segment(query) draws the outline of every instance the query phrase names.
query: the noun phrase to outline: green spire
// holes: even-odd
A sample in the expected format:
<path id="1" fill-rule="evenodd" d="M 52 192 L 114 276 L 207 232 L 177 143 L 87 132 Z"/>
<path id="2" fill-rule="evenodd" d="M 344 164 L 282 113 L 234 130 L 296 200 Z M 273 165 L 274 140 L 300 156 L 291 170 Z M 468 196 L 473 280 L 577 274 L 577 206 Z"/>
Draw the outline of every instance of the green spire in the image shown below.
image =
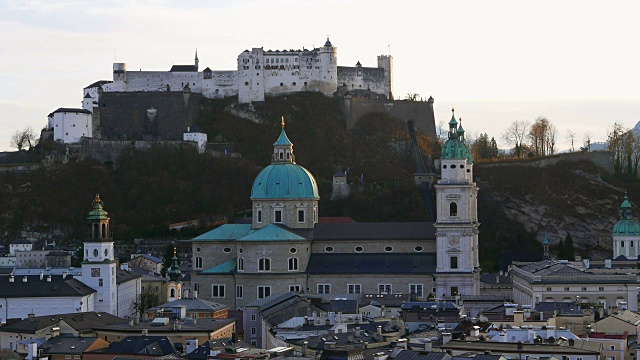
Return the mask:
<path id="1" fill-rule="evenodd" d="M 109 220 L 108 214 L 103 208 L 103 203 L 101 199 L 100 198 L 99 194 L 96 194 L 96 196 L 93 202 L 94 209 L 89 213 L 89 218 L 88 216 L 87 220 Z"/>
<path id="2" fill-rule="evenodd" d="M 170 268 L 167 273 L 171 281 L 179 282 L 181 278 L 181 272 L 179 268 L 178 260 L 179 260 L 176 254 L 176 249 L 174 246 L 174 255 L 172 259 L 172 264 Z"/>
<path id="3" fill-rule="evenodd" d="M 283 115 L 281 122 L 282 128 L 280 135 L 274 144 L 273 143 L 274 146 L 279 145 L 293 145 L 291 141 L 288 138 L 284 129 L 285 126 L 284 117 Z"/>

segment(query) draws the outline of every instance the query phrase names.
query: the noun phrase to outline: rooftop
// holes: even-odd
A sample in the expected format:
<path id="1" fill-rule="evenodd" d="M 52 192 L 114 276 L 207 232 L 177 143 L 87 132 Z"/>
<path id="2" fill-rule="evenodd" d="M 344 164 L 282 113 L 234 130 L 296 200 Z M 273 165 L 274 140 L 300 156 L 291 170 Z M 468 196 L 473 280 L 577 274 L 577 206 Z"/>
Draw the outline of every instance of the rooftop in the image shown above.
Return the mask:
<path id="1" fill-rule="evenodd" d="M 38 297 L 80 297 L 89 295 L 97 291 L 81 282 L 69 276 L 63 279 L 63 277 L 54 275 L 41 277 L 38 275 L 25 275 L 23 276 L 4 276 L 0 277 L 0 298 L 15 298 Z"/>
<path id="2" fill-rule="evenodd" d="M 127 323 L 125 319 L 120 318 L 105 312 L 86 312 L 82 313 L 78 313 L 42 316 L 38 316 L 17 321 L 6 325 L 1 328 L 3 332 L 16 332 L 31 333 L 57 325 L 60 321 L 64 321 L 68 325 L 76 331 L 81 332 L 91 330 L 95 327 L 114 324 L 123 324 Z"/>

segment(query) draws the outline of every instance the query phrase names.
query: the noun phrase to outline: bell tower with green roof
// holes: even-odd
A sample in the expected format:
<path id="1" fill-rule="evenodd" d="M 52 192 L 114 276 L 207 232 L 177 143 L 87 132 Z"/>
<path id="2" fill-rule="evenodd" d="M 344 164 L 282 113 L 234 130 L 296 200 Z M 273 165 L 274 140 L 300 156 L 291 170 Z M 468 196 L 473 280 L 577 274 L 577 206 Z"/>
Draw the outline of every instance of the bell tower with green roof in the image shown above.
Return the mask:
<path id="1" fill-rule="evenodd" d="M 437 206 L 436 233 L 437 262 L 436 273 L 436 296 L 479 295 L 479 275 L 480 271 L 479 262 L 477 199 L 478 188 L 473 180 L 473 160 L 471 152 L 466 145 L 464 139 L 465 133 L 460 121 L 456 120 L 454 110 L 449 124 L 448 138 L 441 150 L 440 168 L 441 178 L 435 186 Z"/>
<path id="2" fill-rule="evenodd" d="M 116 264 L 114 256 L 114 242 L 110 231 L 109 224 L 110 219 L 107 212 L 103 207 L 103 202 L 97 193 L 93 202 L 93 210 L 89 212 L 87 219 L 89 226 L 87 238 L 84 243 L 84 259 L 82 265 L 82 282 L 96 290 L 95 311 L 102 311 L 107 312 L 113 315 L 117 315 L 116 277 Z"/>
<path id="3" fill-rule="evenodd" d="M 170 267 L 167 272 L 169 280 L 167 284 L 167 301 L 172 301 L 181 299 L 182 290 L 181 273 L 179 266 L 176 247 L 174 247 L 174 255 L 172 258 L 172 263 Z"/>
<path id="4" fill-rule="evenodd" d="M 640 226 L 632 217 L 632 206 L 626 193 L 625 194 L 624 199 L 620 207 L 620 218 L 613 227 L 612 236 L 613 234 L 613 259 L 620 257 L 618 256 L 623 256 L 628 259 L 638 259 L 638 248 L 640 240 Z"/>

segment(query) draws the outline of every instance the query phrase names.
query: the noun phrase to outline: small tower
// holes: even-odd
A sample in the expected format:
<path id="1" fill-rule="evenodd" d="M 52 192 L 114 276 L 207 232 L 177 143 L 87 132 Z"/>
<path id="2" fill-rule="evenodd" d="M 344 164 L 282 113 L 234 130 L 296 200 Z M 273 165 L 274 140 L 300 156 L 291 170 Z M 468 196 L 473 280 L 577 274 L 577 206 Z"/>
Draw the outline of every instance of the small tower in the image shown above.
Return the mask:
<path id="1" fill-rule="evenodd" d="M 181 277 L 181 273 L 178 262 L 179 260 L 176 254 L 177 252 L 174 246 L 174 255 L 172 259 L 172 263 L 167 273 L 169 280 L 167 284 L 167 301 L 172 301 L 181 299 L 182 289 Z"/>
<path id="2" fill-rule="evenodd" d="M 349 186 L 347 182 L 347 172 L 337 171 L 333 176 L 331 200 L 338 199 L 346 198 L 350 195 L 350 190 Z"/>
<path id="3" fill-rule="evenodd" d="M 274 152 L 272 156 L 272 163 L 290 163 L 295 164 L 295 157 L 293 153 L 293 145 L 286 134 L 284 128 L 285 126 L 284 117 L 282 117 L 281 122 L 282 129 L 280 135 L 274 144 Z"/>
<path id="4" fill-rule="evenodd" d="M 545 235 L 543 243 L 543 250 L 544 252 L 543 256 L 543 260 L 550 260 L 549 246 L 548 233 L 549 232 L 545 232 Z"/>
<path id="5" fill-rule="evenodd" d="M 93 112 L 93 100 L 91 96 L 88 92 L 83 99 L 82 104 L 83 109 L 88 111 Z"/>
<path id="6" fill-rule="evenodd" d="M 197 53 L 197 49 L 196 47 L 195 54 L 194 64 L 195 66 L 195 70 L 198 71 L 199 65 L 199 61 Z"/>
<path id="7" fill-rule="evenodd" d="M 620 218 L 613 228 L 613 259 L 623 256 L 628 259 L 638 259 L 638 247 L 640 244 L 640 225 L 632 219 L 631 204 L 626 193 L 625 194 L 624 199 L 620 207 Z"/>
<path id="8" fill-rule="evenodd" d="M 103 208 L 103 203 L 98 194 L 96 194 L 93 204 L 93 209 L 89 214 L 87 219 L 89 223 L 88 236 L 84 243 L 84 259 L 82 265 L 82 282 L 89 286 L 97 291 L 94 310 L 107 312 L 113 315 L 117 315 L 116 278 L 116 263 L 114 257 L 114 245 L 109 226 L 109 219 L 108 214 Z"/>

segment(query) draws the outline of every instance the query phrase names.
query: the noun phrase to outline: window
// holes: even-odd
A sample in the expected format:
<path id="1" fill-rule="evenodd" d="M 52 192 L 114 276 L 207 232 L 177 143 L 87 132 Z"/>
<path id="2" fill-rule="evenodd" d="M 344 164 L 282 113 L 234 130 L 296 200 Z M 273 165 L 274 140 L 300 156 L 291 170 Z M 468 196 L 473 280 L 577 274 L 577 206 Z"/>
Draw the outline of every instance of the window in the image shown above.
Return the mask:
<path id="1" fill-rule="evenodd" d="M 452 286 L 451 289 L 451 296 L 457 296 L 458 294 L 458 287 L 454 286 Z"/>
<path id="2" fill-rule="evenodd" d="M 196 248 L 196 253 L 200 253 L 201 252 L 201 248 L 199 247 Z"/>
<path id="3" fill-rule="evenodd" d="M 257 222 L 260 223 L 262 222 L 262 212 L 263 211 L 259 210 L 257 212 Z"/>
<path id="4" fill-rule="evenodd" d="M 256 331 L 257 331 L 256 327 L 251 327 L 251 335 L 256 335 Z"/>
<path id="5" fill-rule="evenodd" d="M 224 253 L 229 253 L 233 250 L 229 247 L 225 247 L 223 250 Z"/>
<path id="6" fill-rule="evenodd" d="M 621 247 L 624 247 L 625 246 L 624 241 L 621 241 Z"/>
<path id="7" fill-rule="evenodd" d="M 390 284 L 379 284 L 378 287 L 378 294 L 391 294 L 392 292 L 392 285 Z"/>
<path id="8" fill-rule="evenodd" d="M 453 201 L 450 205 L 450 216 L 457 216 L 457 204 L 454 202 Z"/>
<path id="9" fill-rule="evenodd" d="M 355 252 L 359 252 L 358 253 L 363 251 L 363 247 L 361 246 L 356 246 L 354 249 Z"/>
<path id="10" fill-rule="evenodd" d="M 551 287 L 547 287 L 546 290 L 547 291 L 552 291 L 552 288 Z"/>
<path id="11" fill-rule="evenodd" d="M 236 288 L 236 298 L 238 299 L 242 299 L 243 297 L 243 286 L 241 285 L 237 285 Z"/>
<path id="12" fill-rule="evenodd" d="M 193 287 L 194 291 L 199 291 L 199 284 L 197 283 L 193 283 Z M 156 287 L 156 292 L 158 289 L 158 287 Z"/>
<path id="13" fill-rule="evenodd" d="M 225 285 L 213 284 L 212 287 L 212 297 L 217 298 L 224 298 L 225 296 Z"/>
<path id="14" fill-rule="evenodd" d="M 634 247 L 634 242 L 632 241 L 630 241 L 630 247 Z"/>
<path id="15" fill-rule="evenodd" d="M 103 287 L 103 279 L 101 278 L 99 278 L 98 285 L 99 287 Z"/>
<path id="16" fill-rule="evenodd" d="M 305 211 L 301 209 L 299 209 L 298 212 L 298 222 L 300 223 L 304 223 L 305 221 Z"/>
<path id="17" fill-rule="evenodd" d="M 422 252 L 424 248 L 421 246 L 416 246 L 414 249 L 414 251 L 418 252 Z"/>
<path id="18" fill-rule="evenodd" d="M 96 249 L 94 249 L 93 254 L 94 257 L 98 257 L 98 250 Z"/>
<path id="19" fill-rule="evenodd" d="M 244 259 L 242 258 L 238 258 L 237 269 L 239 271 L 244 271 Z"/>
<path id="20" fill-rule="evenodd" d="M 564 289 L 565 293 L 566 291 L 570 291 L 570 288 L 569 287 L 565 287 Z"/>
<path id="21" fill-rule="evenodd" d="M 599 287 L 599 291 L 604 291 L 604 287 Z"/>
<path id="22" fill-rule="evenodd" d="M 587 291 L 587 288 L 586 287 L 582 287 L 582 291 Z"/>
<path id="23" fill-rule="evenodd" d="M 450 259 L 450 268 L 453 269 L 458 269 L 458 260 L 457 256 L 451 256 Z"/>
<path id="24" fill-rule="evenodd" d="M 257 347 L 257 341 L 253 340 L 251 340 L 251 344 L 253 347 Z"/>
<path id="25" fill-rule="evenodd" d="M 173 289 L 170 289 L 170 297 L 175 297 L 175 289 L 171 288 Z"/>
<path id="26" fill-rule="evenodd" d="M 333 252 L 334 250 L 334 248 L 330 246 L 326 246 L 328 247 L 325 247 L 325 252 Z"/>
<path id="27" fill-rule="evenodd" d="M 393 247 L 391 246 L 386 246 L 384 249 L 385 252 L 391 252 L 393 251 Z"/>
<path id="28" fill-rule="evenodd" d="M 274 222 L 277 223 L 282 223 L 282 210 L 275 210 L 274 213 Z M 281 155 L 282 157 L 282 154 Z"/>
<path id="29" fill-rule="evenodd" d="M 614 345 L 610 345 L 610 350 L 615 350 L 615 346 Z"/>
<path id="30" fill-rule="evenodd" d="M 292 247 L 293 248 L 289 248 L 291 249 L 289 250 L 291 254 L 293 254 L 297 253 L 297 249 Z"/>
<path id="31" fill-rule="evenodd" d="M 329 284 L 318 284 L 317 287 L 317 293 L 320 294 L 330 294 L 331 292 L 331 285 Z"/>
<path id="32" fill-rule="evenodd" d="M 288 270 L 291 271 L 297 271 L 298 269 L 298 258 L 294 257 L 290 257 L 292 258 L 288 258 Z"/>
<path id="33" fill-rule="evenodd" d="M 292 292 L 300 292 L 301 288 L 300 285 L 290 285 L 289 287 L 289 291 Z"/>
<path id="34" fill-rule="evenodd" d="M 410 294 L 413 293 L 415 293 L 417 297 L 422 298 L 423 296 L 423 285 L 421 284 L 410 284 L 409 286 L 409 290 Z"/>
<path id="35" fill-rule="evenodd" d="M 260 299 L 271 295 L 271 286 L 259 286 L 257 287 L 258 293 L 258 298 Z"/>
<path id="36" fill-rule="evenodd" d="M 195 258 L 195 268 L 197 269 L 201 269 L 202 267 L 202 257 L 199 257 L 199 256 Z"/>
<path id="37" fill-rule="evenodd" d="M 270 260 L 269 258 L 260 258 L 258 262 L 258 271 L 271 271 Z"/>
<path id="38" fill-rule="evenodd" d="M 65 359 L 67 360 L 71 359 L 71 355 L 65 355 Z"/>
<path id="39" fill-rule="evenodd" d="M 348 284 L 348 293 L 351 294 L 361 293 L 361 284 Z"/>

